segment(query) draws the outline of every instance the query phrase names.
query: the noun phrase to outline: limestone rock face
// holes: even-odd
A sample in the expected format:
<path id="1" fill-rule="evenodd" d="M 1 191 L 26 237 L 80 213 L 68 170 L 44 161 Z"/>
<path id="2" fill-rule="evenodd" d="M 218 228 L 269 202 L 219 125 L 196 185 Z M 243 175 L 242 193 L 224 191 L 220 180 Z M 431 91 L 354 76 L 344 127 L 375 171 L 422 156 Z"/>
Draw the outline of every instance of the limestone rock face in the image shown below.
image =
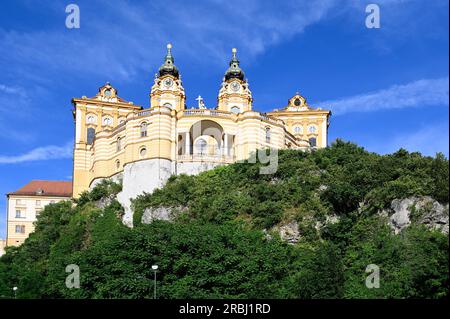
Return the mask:
<path id="1" fill-rule="evenodd" d="M 400 232 L 403 229 L 411 224 L 410 215 L 410 207 L 414 204 L 413 200 L 409 198 L 406 198 L 402 200 L 397 199 L 393 200 L 391 204 L 391 208 L 394 212 L 389 218 L 389 224 L 396 234 Z"/>
<path id="2" fill-rule="evenodd" d="M 298 223 L 295 221 L 290 222 L 290 223 L 283 225 L 279 227 L 279 231 L 281 239 L 286 241 L 291 244 L 295 244 L 299 241 L 300 237 L 300 234 L 298 228 Z"/>
<path id="3" fill-rule="evenodd" d="M 117 199 L 124 209 L 124 214 L 122 220 L 125 225 L 133 227 L 133 213 L 131 205 L 131 200 L 144 193 L 152 193 L 155 189 L 162 188 L 166 183 L 172 174 L 182 174 L 195 175 L 214 168 L 222 164 L 203 162 L 197 162 L 175 163 L 171 161 L 163 159 L 149 159 L 131 163 L 125 165 L 123 173 L 121 177 L 123 179 L 122 186 L 122 191 L 117 195 Z"/>
<path id="4" fill-rule="evenodd" d="M 432 229 L 441 231 L 446 234 L 450 233 L 449 232 L 449 204 L 442 205 L 436 201 L 433 201 L 431 210 L 426 214 L 421 217 L 419 222 L 427 226 Z"/>
<path id="5" fill-rule="evenodd" d="M 446 234 L 449 234 L 449 209 L 448 204 L 444 206 L 427 195 L 422 197 L 411 197 L 403 199 L 396 199 L 392 201 L 390 209 L 380 212 L 381 215 L 388 216 L 389 220 L 389 224 L 396 234 L 400 233 L 405 228 L 409 226 L 412 222 L 422 224 L 428 227 L 429 229 L 438 230 Z"/>
<path id="6" fill-rule="evenodd" d="M 158 159 L 151 159 L 128 164 L 124 167 L 122 191 L 117 196 L 118 201 L 124 208 L 123 223 L 132 228 L 133 212 L 131 206 L 131 199 L 133 199 L 144 192 L 151 193 L 156 189 L 164 186 L 166 182 L 172 174 L 172 162 L 168 160 Z"/>
<path id="7" fill-rule="evenodd" d="M 185 210 L 187 208 L 181 207 L 171 207 L 161 206 L 156 208 L 152 207 L 146 208 L 143 213 L 141 221 L 144 224 L 148 224 L 156 220 L 160 220 L 171 221 L 181 212 Z"/>
<path id="8" fill-rule="evenodd" d="M 112 202 L 116 197 L 117 196 L 113 194 L 106 197 L 103 197 L 95 202 L 95 206 L 98 208 L 103 209 L 110 205 Z"/>

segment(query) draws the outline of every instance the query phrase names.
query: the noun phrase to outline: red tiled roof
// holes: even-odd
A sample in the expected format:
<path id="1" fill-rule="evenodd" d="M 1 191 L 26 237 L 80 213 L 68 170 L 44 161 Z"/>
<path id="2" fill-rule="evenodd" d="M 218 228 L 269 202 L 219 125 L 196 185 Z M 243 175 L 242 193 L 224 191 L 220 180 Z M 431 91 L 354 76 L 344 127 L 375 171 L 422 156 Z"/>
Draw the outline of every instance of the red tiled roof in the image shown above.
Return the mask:
<path id="1" fill-rule="evenodd" d="M 37 180 L 32 180 L 27 184 L 19 189 L 6 195 L 25 195 L 46 196 L 72 197 L 72 181 L 59 181 Z"/>

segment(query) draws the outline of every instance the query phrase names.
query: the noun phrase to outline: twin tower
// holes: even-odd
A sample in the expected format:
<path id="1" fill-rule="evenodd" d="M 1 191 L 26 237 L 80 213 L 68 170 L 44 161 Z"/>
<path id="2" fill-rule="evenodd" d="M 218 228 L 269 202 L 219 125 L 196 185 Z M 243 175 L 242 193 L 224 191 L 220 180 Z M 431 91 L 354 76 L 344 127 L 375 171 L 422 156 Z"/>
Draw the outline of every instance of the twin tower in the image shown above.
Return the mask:
<path id="1" fill-rule="evenodd" d="M 85 97 L 72 99 L 74 107 L 75 133 L 73 183 L 73 196 L 77 197 L 103 179 L 122 181 L 123 189 L 118 198 L 125 210 L 124 222 L 131 226 L 132 214 L 130 200 L 144 192 L 152 192 L 155 188 L 162 187 L 172 174 L 195 174 L 215 167 L 246 159 L 258 149 L 282 149 L 289 148 L 307 150 L 320 147 L 326 147 L 330 111 L 310 107 L 305 98 L 298 93 L 289 99 L 286 106 L 268 113 L 255 112 L 252 108 L 252 94 L 234 49 L 219 91 L 217 106 L 213 109 L 206 109 L 199 96 L 199 108 L 185 108 L 185 93 L 179 71 L 175 65 L 170 43 L 164 61 L 155 77 L 150 94 L 150 107 L 145 109 L 118 96 L 117 89 L 108 83 L 100 88 L 97 94 L 91 98 Z"/>
<path id="2" fill-rule="evenodd" d="M 237 50 L 233 48 L 231 61 L 229 63 L 229 67 L 226 71 L 223 80 L 219 93 L 217 106 L 214 110 L 229 112 L 237 114 L 252 110 L 252 95 L 243 71 L 240 67 L 236 54 Z M 156 106 L 165 105 L 178 111 L 185 110 L 185 92 L 182 83 L 179 71 L 175 65 L 171 50 L 172 46 L 168 43 L 167 48 L 167 53 L 163 63 L 155 76 L 155 80 L 151 90 L 151 98 L 150 102 L 151 106 Z M 199 108 L 202 108 L 202 100 L 199 96 Z"/>

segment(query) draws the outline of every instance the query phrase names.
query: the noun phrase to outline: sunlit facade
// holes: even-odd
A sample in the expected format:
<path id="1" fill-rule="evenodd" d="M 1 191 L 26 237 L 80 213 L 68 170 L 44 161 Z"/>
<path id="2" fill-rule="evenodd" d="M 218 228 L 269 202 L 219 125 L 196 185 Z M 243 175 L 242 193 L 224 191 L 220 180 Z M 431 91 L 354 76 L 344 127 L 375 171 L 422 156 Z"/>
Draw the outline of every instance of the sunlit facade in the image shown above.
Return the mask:
<path id="1" fill-rule="evenodd" d="M 197 99 L 198 107 L 186 107 L 186 96 L 179 71 L 175 65 L 169 44 L 163 65 L 159 68 L 150 91 L 150 107 L 145 109 L 119 97 L 117 89 L 108 83 L 100 88 L 97 94 L 91 98 L 74 98 L 75 138 L 73 184 L 73 193 L 75 197 L 99 180 L 106 178 L 116 178 L 127 179 L 127 166 L 129 182 L 133 179 L 134 184 L 140 185 L 155 179 L 164 179 L 161 175 L 167 176 L 180 173 L 193 174 L 206 169 L 248 158 L 251 153 L 258 149 L 267 148 L 284 149 L 288 148 L 297 149 L 322 148 L 327 146 L 327 133 L 329 122 L 330 111 L 310 107 L 303 96 L 298 93 L 290 98 L 286 106 L 268 113 L 261 113 L 254 110 L 252 93 L 247 80 L 237 58 L 235 48 L 219 89 L 216 108 L 206 108 L 201 98 Z M 146 165 L 152 169 L 141 169 Z"/>

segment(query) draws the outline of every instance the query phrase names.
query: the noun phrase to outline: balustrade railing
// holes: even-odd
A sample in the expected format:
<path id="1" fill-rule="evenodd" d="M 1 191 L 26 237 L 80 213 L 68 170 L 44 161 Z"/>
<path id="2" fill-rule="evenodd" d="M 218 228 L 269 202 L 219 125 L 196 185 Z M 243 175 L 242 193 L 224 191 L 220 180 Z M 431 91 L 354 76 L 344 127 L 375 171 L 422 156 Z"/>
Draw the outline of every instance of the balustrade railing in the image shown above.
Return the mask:
<path id="1" fill-rule="evenodd" d="M 228 112 L 215 110 L 205 109 L 188 109 L 183 111 L 183 116 L 203 116 L 201 115 L 208 116 L 213 116 L 230 117 L 233 115 L 232 114 Z"/>
<path id="2" fill-rule="evenodd" d="M 279 124 L 279 120 L 276 119 L 268 116 L 269 115 L 261 114 L 260 113 L 260 118 L 261 120 L 275 124 Z"/>
<path id="3" fill-rule="evenodd" d="M 221 148 L 213 146 L 196 146 L 194 145 L 193 149 L 188 151 L 184 147 L 179 150 L 178 160 L 202 161 L 221 162 L 232 162 L 234 159 L 234 148 Z"/>
<path id="4" fill-rule="evenodd" d="M 147 116 L 151 114 L 151 110 L 147 109 L 149 110 L 145 110 L 137 112 L 137 115 L 135 116 L 139 117 L 143 116 Z"/>

